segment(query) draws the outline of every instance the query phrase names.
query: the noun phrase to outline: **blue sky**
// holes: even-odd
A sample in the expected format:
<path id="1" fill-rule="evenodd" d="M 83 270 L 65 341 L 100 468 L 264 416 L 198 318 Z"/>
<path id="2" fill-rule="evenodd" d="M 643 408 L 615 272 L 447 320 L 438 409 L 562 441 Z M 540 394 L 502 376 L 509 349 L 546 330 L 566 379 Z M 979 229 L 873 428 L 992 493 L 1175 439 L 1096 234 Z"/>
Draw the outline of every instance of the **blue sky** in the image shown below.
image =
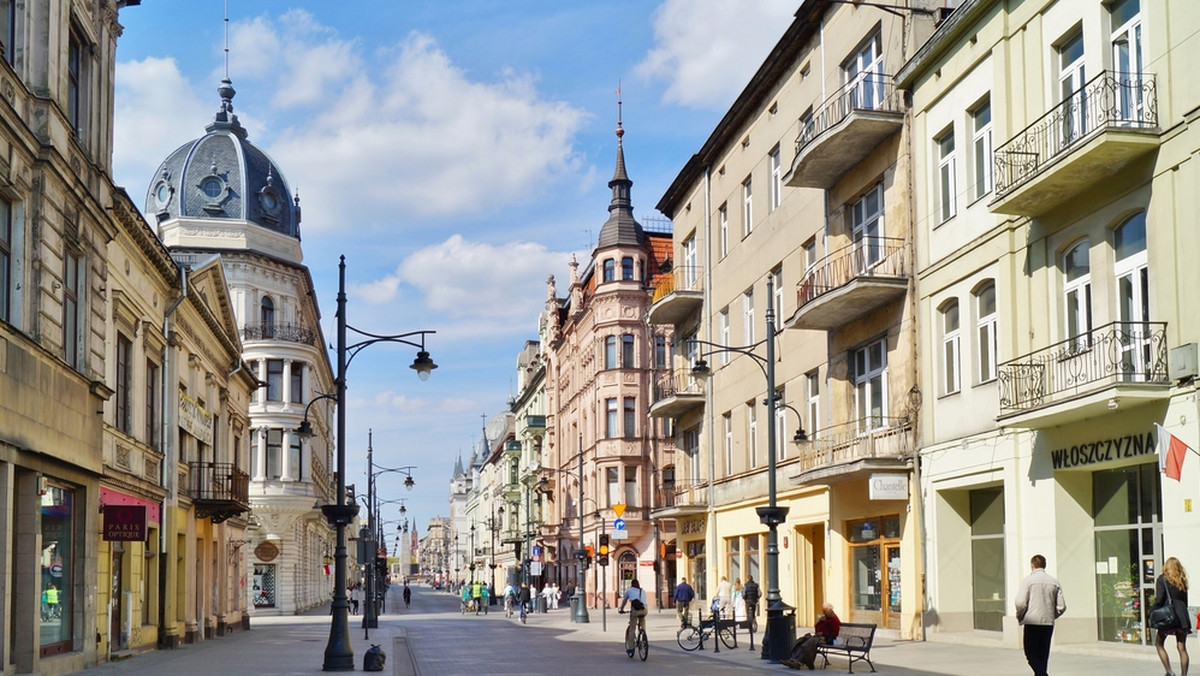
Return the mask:
<path id="1" fill-rule="evenodd" d="M 365 485 L 367 429 L 374 429 L 374 461 L 383 466 L 414 465 L 415 490 L 403 491 L 403 475 L 385 474 L 377 480 L 382 498 L 406 497 L 409 516 L 423 528 L 431 515 L 448 515 L 448 485 L 456 457 L 467 457 L 481 434 L 482 418 L 501 413 L 514 386 L 516 355 L 535 334 L 549 275 L 555 275 L 564 294 L 571 254 L 586 262 L 606 216 L 615 157 L 616 89 L 622 88 L 626 162 L 633 185 L 634 214 L 644 221 L 684 164 L 705 140 L 789 23 L 800 0 L 611 0 L 603 2 L 444 0 L 229 0 L 229 75 L 237 91 L 234 108 L 252 141 L 276 159 L 301 198 L 303 250 L 315 280 L 326 338 L 333 342 L 338 255 L 347 256 L 348 322 L 378 334 L 434 329 L 427 348 L 439 367 L 428 382 L 420 383 L 409 368 L 414 350 L 379 344 L 362 352 L 348 369 L 348 482 Z M 141 205 L 154 170 L 170 151 L 200 135 L 219 105 L 216 88 L 225 71 L 225 3 L 221 0 L 147 0 L 120 12 L 124 32 L 118 43 L 114 178 Z"/>

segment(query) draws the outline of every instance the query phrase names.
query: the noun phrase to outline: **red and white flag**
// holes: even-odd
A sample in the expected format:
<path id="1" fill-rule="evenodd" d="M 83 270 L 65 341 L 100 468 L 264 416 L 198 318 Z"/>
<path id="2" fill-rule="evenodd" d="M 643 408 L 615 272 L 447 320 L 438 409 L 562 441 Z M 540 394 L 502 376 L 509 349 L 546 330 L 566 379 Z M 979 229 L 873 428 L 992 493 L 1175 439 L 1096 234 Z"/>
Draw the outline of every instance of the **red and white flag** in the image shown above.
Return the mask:
<path id="1" fill-rule="evenodd" d="M 1179 438 L 1169 432 L 1164 428 L 1156 423 L 1155 425 L 1157 438 L 1156 448 L 1159 460 L 1160 470 L 1169 478 L 1180 481 L 1182 467 L 1188 446 Z"/>

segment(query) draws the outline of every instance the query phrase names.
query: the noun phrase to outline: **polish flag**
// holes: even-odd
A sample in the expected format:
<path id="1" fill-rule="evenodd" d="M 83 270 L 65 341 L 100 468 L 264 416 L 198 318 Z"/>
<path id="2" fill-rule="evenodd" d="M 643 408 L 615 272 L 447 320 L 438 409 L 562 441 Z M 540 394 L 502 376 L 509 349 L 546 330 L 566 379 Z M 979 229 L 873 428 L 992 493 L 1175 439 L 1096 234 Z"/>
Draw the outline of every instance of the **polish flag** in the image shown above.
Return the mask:
<path id="1" fill-rule="evenodd" d="M 328 564 L 323 564 L 323 571 L 326 576 L 331 575 L 331 566 Z"/>
<path id="2" fill-rule="evenodd" d="M 1182 467 L 1188 446 L 1180 439 L 1156 423 L 1157 444 L 1156 448 L 1159 459 L 1160 470 L 1169 478 L 1180 481 Z"/>

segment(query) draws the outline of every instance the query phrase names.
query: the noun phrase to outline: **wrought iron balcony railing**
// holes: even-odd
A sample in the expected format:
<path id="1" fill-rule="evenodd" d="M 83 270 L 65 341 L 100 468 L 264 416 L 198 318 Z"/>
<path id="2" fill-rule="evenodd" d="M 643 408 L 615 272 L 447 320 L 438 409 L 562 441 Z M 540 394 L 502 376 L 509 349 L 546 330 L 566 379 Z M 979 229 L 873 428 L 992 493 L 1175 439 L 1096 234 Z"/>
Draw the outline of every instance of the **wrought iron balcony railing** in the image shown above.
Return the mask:
<path id="1" fill-rule="evenodd" d="M 800 468 L 801 472 L 828 467 L 833 467 L 864 459 L 895 459 L 904 458 L 912 452 L 912 421 L 906 417 L 873 416 L 819 430 L 814 438 L 801 452 Z"/>
<path id="2" fill-rule="evenodd" d="M 652 402 L 657 402 L 672 397 L 683 395 L 704 395 L 704 388 L 702 382 L 693 375 L 690 368 L 683 368 L 669 371 L 662 371 L 656 372 L 653 385 Z"/>
<path id="3" fill-rule="evenodd" d="M 908 273 L 908 264 L 904 239 L 877 237 L 866 237 L 861 240 L 828 255 L 802 278 L 798 286 L 798 307 L 802 307 L 807 303 L 858 278 L 865 277 L 905 277 Z"/>
<path id="4" fill-rule="evenodd" d="M 871 111 L 904 112 L 902 93 L 895 90 L 892 75 L 868 71 L 860 74 L 828 97 L 814 113 L 811 119 L 806 118 L 801 121 L 800 134 L 796 143 L 796 151 L 798 155 L 804 148 L 851 115 L 855 111 Z"/>
<path id="5" fill-rule="evenodd" d="M 316 346 L 317 332 L 313 329 L 303 325 L 287 323 L 275 324 L 248 325 L 243 328 L 243 340 L 277 340 L 293 342 Z"/>
<path id="6" fill-rule="evenodd" d="M 190 462 L 188 466 L 188 484 L 198 517 L 212 517 L 213 522 L 219 522 L 249 510 L 249 475 L 232 463 Z"/>
<path id="7" fill-rule="evenodd" d="M 994 152 L 995 188 L 997 197 L 1001 197 L 1041 173 L 1058 158 L 1066 155 L 1099 132 L 1110 129 L 1150 129 L 1158 125 L 1155 75 L 1150 74 L 1104 71 L 1001 146 Z"/>
<path id="8" fill-rule="evenodd" d="M 703 291 L 702 269 L 698 266 L 679 265 L 673 268 L 670 274 L 660 276 L 656 282 L 652 300 L 652 304 L 677 291 Z"/>
<path id="9" fill-rule="evenodd" d="M 1169 385 L 1166 322 L 1114 322 L 999 365 L 1000 405 L 1001 415 L 1035 409 L 1100 387 L 1122 383 Z"/>

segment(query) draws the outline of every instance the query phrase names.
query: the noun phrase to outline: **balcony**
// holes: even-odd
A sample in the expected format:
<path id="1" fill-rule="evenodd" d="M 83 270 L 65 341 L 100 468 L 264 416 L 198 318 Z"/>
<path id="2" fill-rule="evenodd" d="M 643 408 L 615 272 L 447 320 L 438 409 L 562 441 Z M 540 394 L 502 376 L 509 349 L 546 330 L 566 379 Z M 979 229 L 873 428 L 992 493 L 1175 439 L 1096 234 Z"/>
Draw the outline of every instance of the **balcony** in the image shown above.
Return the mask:
<path id="1" fill-rule="evenodd" d="M 546 426 L 546 415 L 527 415 L 525 423 L 526 427 L 529 428 L 544 429 Z"/>
<path id="2" fill-rule="evenodd" d="M 650 519 L 673 519 L 704 514 L 708 510 L 707 488 L 703 486 L 685 487 L 672 483 L 663 483 L 655 489 L 654 504 L 650 512 Z"/>
<path id="3" fill-rule="evenodd" d="M 889 417 L 875 416 L 821 430 L 812 441 L 802 443 L 796 473 L 788 477 L 793 485 L 820 484 L 832 484 L 863 478 L 874 472 L 902 469 L 914 451 L 912 421 L 906 417 Z"/>
<path id="4" fill-rule="evenodd" d="M 700 267 L 695 266 L 677 266 L 667 275 L 661 275 L 656 283 L 648 316 L 649 323 L 655 324 L 676 325 L 701 309 L 703 302 L 703 280 Z"/>
<path id="5" fill-rule="evenodd" d="M 248 325 L 242 329 L 243 340 L 271 340 L 292 342 L 316 346 L 318 335 L 317 331 L 309 327 L 297 324 L 282 323 L 276 324 Z"/>
<path id="6" fill-rule="evenodd" d="M 704 385 L 687 368 L 670 371 L 659 371 L 655 373 L 655 380 L 653 384 L 652 401 L 649 411 L 649 416 L 676 419 L 705 405 Z"/>
<path id="7" fill-rule="evenodd" d="M 995 213 L 1035 217 L 1070 202 L 1091 186 L 1105 180 L 1138 158 L 1156 150 L 1159 144 L 1156 87 L 1154 75 L 1108 72 L 1102 73 L 997 149 L 994 154 L 995 199 L 988 208 Z"/>
<path id="8" fill-rule="evenodd" d="M 1138 323 L 1115 322 L 999 365 L 1000 411 L 997 422 L 1005 426 L 1038 429 L 1106 414 L 1112 409 L 1165 400 L 1170 384 L 1165 322 Z"/>
<path id="9" fill-rule="evenodd" d="M 234 516 L 249 511 L 249 475 L 232 463 L 190 462 L 188 466 L 188 485 L 197 517 L 203 518 L 211 517 L 212 523 L 220 523 Z"/>
<path id="10" fill-rule="evenodd" d="M 809 271 L 798 284 L 797 310 L 792 317 L 784 321 L 784 328 L 796 329 L 835 330 L 905 295 L 908 288 L 910 271 L 908 251 L 904 239 L 868 237 L 829 255 Z"/>
<path id="11" fill-rule="evenodd" d="M 825 101 L 810 120 L 801 119 L 801 132 L 796 145 L 796 155 L 790 171 L 784 180 L 788 186 L 829 189 L 846 173 L 860 163 L 884 141 L 902 128 L 905 108 L 903 93 L 895 90 L 892 75 L 866 71 L 842 87 Z"/>

